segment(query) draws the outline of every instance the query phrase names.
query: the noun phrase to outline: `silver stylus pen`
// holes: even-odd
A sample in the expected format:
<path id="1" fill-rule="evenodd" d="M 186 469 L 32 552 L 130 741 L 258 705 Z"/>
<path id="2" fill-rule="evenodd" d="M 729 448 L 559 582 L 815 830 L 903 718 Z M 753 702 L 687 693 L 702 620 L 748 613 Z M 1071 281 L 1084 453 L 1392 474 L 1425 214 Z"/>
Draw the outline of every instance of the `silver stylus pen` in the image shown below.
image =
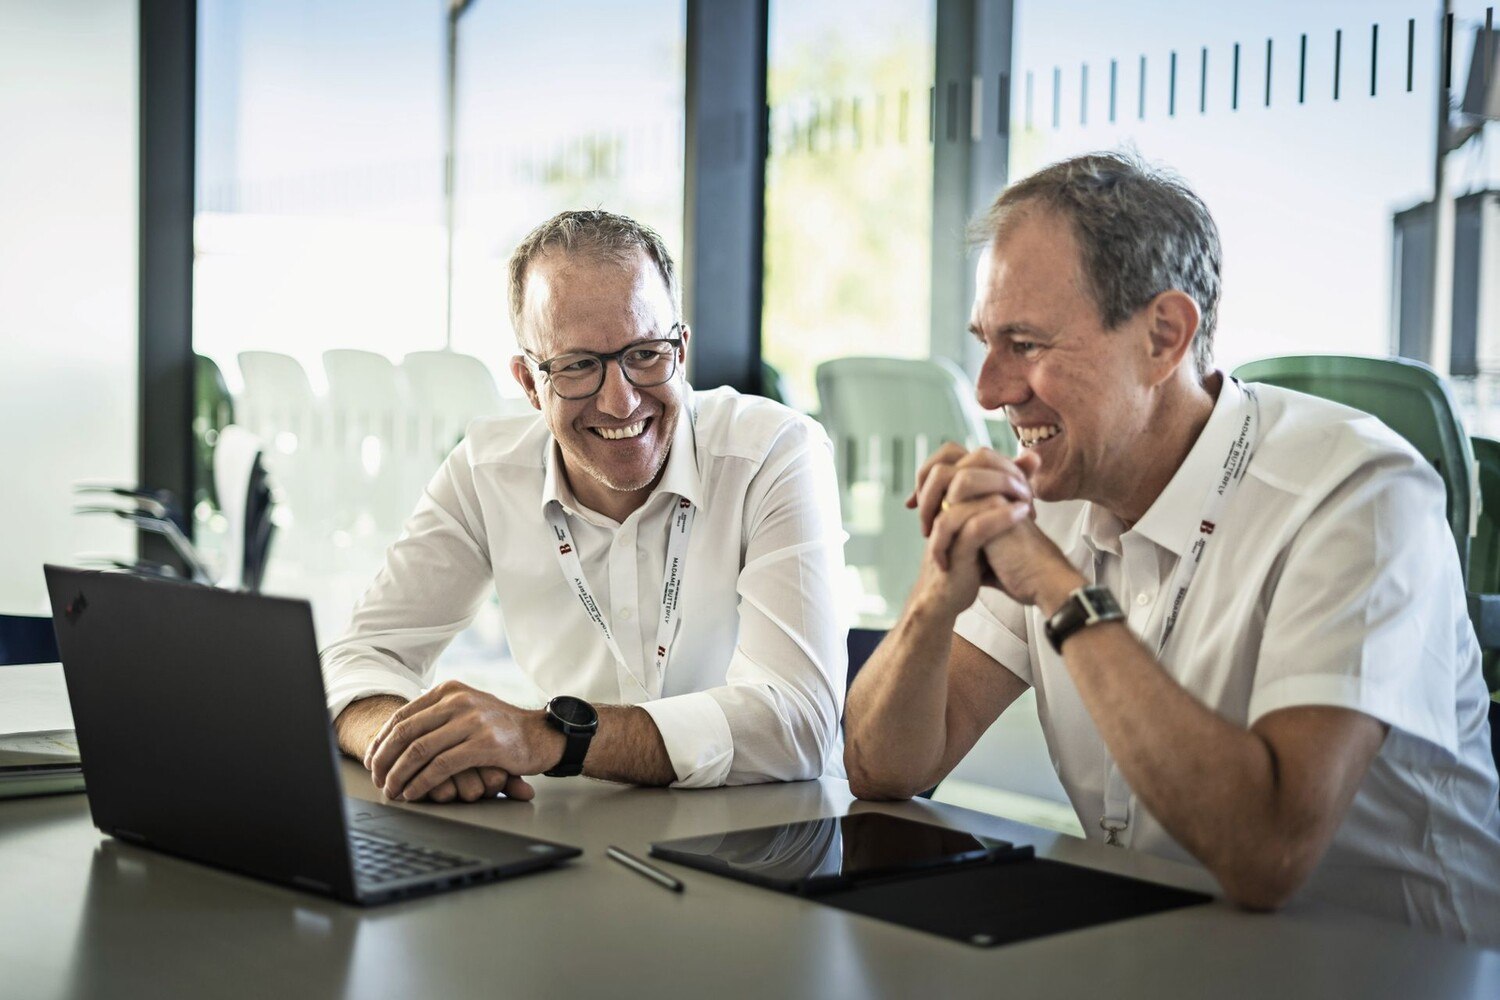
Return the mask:
<path id="1" fill-rule="evenodd" d="M 607 856 L 639 874 L 672 891 L 683 892 L 684 886 L 682 882 L 642 860 L 614 846 L 607 846 L 606 851 Z"/>

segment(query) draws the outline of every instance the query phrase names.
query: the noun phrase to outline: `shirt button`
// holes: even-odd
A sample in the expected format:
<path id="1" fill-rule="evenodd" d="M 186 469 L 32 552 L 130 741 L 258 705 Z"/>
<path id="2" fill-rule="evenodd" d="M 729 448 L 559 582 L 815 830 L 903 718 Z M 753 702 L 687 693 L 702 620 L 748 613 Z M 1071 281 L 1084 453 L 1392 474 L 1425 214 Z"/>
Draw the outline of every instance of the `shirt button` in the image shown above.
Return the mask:
<path id="1" fill-rule="evenodd" d="M 1147 593 L 1143 592 L 1138 595 L 1136 601 L 1139 606 L 1146 606 L 1151 602 L 1151 598 Z"/>
<path id="2" fill-rule="evenodd" d="M 620 610 L 618 616 L 621 620 L 626 621 L 630 619 L 632 614 L 631 609 L 627 607 Z"/>

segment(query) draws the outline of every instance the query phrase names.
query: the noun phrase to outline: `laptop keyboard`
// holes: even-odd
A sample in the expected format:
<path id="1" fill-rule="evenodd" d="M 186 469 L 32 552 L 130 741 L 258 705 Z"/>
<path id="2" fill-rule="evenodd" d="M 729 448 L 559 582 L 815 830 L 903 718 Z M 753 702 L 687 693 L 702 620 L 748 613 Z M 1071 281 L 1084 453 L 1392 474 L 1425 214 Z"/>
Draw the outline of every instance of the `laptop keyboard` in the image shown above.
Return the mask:
<path id="1" fill-rule="evenodd" d="M 350 841 L 353 848 L 356 877 L 362 882 L 376 884 L 417 876 L 438 873 L 453 869 L 469 867 L 481 863 L 476 859 L 457 856 L 430 848 L 386 839 L 351 830 Z"/>

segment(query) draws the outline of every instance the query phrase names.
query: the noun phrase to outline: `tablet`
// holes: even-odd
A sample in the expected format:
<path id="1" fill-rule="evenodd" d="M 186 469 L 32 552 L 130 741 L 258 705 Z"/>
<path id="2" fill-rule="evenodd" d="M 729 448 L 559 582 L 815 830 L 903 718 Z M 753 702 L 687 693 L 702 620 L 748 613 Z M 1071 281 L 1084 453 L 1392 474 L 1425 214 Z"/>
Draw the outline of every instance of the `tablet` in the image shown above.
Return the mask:
<path id="1" fill-rule="evenodd" d="M 912 876 L 956 867 L 1030 859 L 1032 847 L 875 812 L 863 813 L 728 832 L 651 844 L 651 856 L 782 891 L 809 895 L 852 886 L 862 882 Z"/>

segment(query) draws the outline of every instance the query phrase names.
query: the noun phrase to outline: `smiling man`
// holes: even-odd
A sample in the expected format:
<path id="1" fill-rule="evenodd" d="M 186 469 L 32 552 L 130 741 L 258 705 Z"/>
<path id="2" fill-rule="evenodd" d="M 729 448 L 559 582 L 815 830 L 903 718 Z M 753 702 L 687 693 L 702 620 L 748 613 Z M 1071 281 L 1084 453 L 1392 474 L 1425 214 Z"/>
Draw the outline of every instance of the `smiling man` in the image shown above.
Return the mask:
<path id="1" fill-rule="evenodd" d="M 603 210 L 562 213 L 531 232 L 511 257 L 509 295 L 519 347 L 511 369 L 539 416 L 478 420 L 434 478 L 354 616 L 348 633 L 323 652 L 323 670 L 341 749 L 362 760 L 388 796 L 441 801 L 533 796 L 526 774 L 584 775 L 639 784 L 696 787 L 818 777 L 836 750 L 846 668 L 845 625 L 835 593 L 843 572 L 843 542 L 831 445 L 817 423 L 773 402 L 723 389 L 694 393 L 683 374 L 692 332 L 681 322 L 676 268 L 656 232 Z M 545 709 L 526 709 L 455 681 L 430 687 L 436 655 L 468 623 L 490 587 L 498 594 L 515 660 L 550 700 Z"/>
<path id="2" fill-rule="evenodd" d="M 903 618 L 866 665 L 848 695 L 846 763 L 853 790 L 864 798 L 902 798 L 938 783 L 1027 687 L 1033 688 L 1052 760 L 1089 837 L 1205 866 L 1232 899 L 1252 908 L 1278 908 L 1298 891 L 1473 941 L 1500 944 L 1500 805 L 1486 719 L 1487 697 L 1438 475 L 1407 444 L 1369 415 L 1274 387 L 1242 385 L 1210 365 L 1220 283 L 1219 235 L 1205 206 L 1184 184 L 1127 156 L 1093 155 L 1056 164 L 1006 190 L 983 220 L 972 329 L 987 351 L 977 384 L 980 405 L 1005 408 L 1024 448 L 1019 459 L 947 445 L 922 466 L 912 502 L 931 541 Z"/>

